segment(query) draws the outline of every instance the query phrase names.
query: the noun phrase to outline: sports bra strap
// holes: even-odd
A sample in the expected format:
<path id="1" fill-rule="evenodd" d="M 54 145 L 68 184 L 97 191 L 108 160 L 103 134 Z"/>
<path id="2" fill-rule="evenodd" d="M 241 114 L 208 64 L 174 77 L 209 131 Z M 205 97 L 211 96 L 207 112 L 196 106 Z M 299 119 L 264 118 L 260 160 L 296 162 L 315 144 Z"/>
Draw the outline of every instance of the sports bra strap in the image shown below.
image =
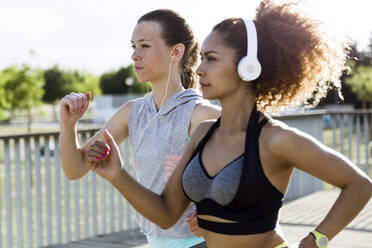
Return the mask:
<path id="1" fill-rule="evenodd" d="M 257 129 L 258 134 L 260 134 L 263 127 L 267 124 L 268 120 L 266 117 L 262 120 L 260 120 L 262 121 L 258 124 Z"/>
<path id="2" fill-rule="evenodd" d="M 248 135 L 249 130 L 252 131 L 252 129 L 257 131 L 256 134 L 259 135 L 263 127 L 268 121 L 266 117 L 259 123 L 258 122 L 259 117 L 259 113 L 257 110 L 256 105 L 254 105 L 251 114 L 249 122 L 247 129 L 247 137 Z M 212 135 L 215 129 L 220 125 L 221 117 L 219 117 L 213 124 L 205 135 L 196 147 L 189 160 L 189 163 L 193 157 L 198 153 L 210 138 Z M 246 149 L 249 145 L 247 143 L 248 139 L 246 139 L 246 145 L 245 143 Z"/>
<path id="3" fill-rule="evenodd" d="M 266 118 L 260 123 L 258 122 L 259 118 L 259 113 L 257 109 L 256 105 L 254 105 L 251 112 L 249 121 L 247 127 L 245 143 L 244 161 L 244 165 L 243 170 L 241 175 L 240 184 L 238 190 L 233 199 L 230 205 L 232 206 L 239 207 L 235 204 L 238 204 L 237 199 L 240 199 L 239 204 L 243 203 L 248 204 L 255 202 L 264 190 L 264 187 L 251 188 L 253 184 L 261 186 L 262 182 L 263 172 L 261 166 L 258 162 L 259 161 L 258 142 L 259 132 L 267 121 Z M 245 197 L 249 195 L 249 198 Z"/>

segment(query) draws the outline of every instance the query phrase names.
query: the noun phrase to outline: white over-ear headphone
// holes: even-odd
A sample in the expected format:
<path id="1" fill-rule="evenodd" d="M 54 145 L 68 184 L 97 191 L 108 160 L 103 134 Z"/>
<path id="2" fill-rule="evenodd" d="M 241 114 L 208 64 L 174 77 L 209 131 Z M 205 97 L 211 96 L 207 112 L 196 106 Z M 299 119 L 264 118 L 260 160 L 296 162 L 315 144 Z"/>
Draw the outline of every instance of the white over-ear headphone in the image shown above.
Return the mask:
<path id="1" fill-rule="evenodd" d="M 258 78 L 261 72 L 261 66 L 257 58 L 257 46 L 258 41 L 257 38 L 257 34 L 255 25 L 253 21 L 249 19 L 242 19 L 245 25 L 247 33 L 247 55 L 240 60 L 238 66 L 238 73 L 241 79 L 245 81 L 250 81 L 254 80 Z"/>

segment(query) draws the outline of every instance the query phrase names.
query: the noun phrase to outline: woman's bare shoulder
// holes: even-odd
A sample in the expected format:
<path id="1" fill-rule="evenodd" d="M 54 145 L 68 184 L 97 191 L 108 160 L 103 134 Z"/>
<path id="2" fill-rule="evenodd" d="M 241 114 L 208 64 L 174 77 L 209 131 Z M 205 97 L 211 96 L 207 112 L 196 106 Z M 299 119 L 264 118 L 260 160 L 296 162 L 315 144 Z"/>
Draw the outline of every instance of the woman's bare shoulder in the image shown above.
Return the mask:
<path id="1" fill-rule="evenodd" d="M 296 151 L 296 145 L 310 142 L 315 143 L 319 143 L 313 137 L 296 128 L 288 126 L 288 125 L 281 121 L 272 119 L 270 118 L 267 124 L 263 129 L 263 132 L 261 133 L 262 139 L 266 148 L 273 154 L 282 156 L 287 153 Z"/>
<path id="2" fill-rule="evenodd" d="M 197 125 L 206 120 L 213 120 L 217 119 L 220 115 L 221 111 L 221 109 L 219 106 L 211 104 L 201 103 L 196 105 L 192 115 L 192 121 Z"/>
<path id="3" fill-rule="evenodd" d="M 194 145 L 198 144 L 206 134 L 208 131 L 212 126 L 215 122 L 215 120 L 207 120 L 202 122 L 196 127 L 196 128 L 191 137 L 190 142 L 191 143 Z"/>

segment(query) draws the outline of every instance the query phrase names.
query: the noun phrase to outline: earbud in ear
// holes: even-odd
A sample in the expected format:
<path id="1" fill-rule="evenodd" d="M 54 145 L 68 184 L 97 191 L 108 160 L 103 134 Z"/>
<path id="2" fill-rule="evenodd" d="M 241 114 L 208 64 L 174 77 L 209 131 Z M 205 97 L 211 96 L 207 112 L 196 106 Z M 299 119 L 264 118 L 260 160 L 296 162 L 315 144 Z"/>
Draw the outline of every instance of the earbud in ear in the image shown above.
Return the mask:
<path id="1" fill-rule="evenodd" d="M 172 56 L 176 56 L 178 54 L 177 50 L 174 50 L 172 54 Z"/>

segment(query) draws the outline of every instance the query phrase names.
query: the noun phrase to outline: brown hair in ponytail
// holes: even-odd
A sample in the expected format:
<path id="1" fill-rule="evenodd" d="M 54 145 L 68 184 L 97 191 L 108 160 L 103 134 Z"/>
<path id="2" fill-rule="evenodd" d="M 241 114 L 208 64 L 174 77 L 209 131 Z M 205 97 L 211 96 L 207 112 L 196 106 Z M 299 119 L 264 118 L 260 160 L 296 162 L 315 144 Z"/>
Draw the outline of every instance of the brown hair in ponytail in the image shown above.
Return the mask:
<path id="1" fill-rule="evenodd" d="M 195 39 L 194 35 L 190 26 L 186 23 L 185 19 L 180 16 L 177 12 L 167 9 L 160 9 L 158 10 L 152 11 L 144 15 L 138 20 L 138 24 L 144 21 L 154 21 L 160 24 L 162 31 L 162 37 L 167 45 L 170 46 L 180 43 L 184 44 L 185 48 L 184 54 L 182 59 L 181 68 L 181 81 L 184 88 L 196 88 L 197 84 L 195 69 L 198 60 L 199 46 Z"/>

